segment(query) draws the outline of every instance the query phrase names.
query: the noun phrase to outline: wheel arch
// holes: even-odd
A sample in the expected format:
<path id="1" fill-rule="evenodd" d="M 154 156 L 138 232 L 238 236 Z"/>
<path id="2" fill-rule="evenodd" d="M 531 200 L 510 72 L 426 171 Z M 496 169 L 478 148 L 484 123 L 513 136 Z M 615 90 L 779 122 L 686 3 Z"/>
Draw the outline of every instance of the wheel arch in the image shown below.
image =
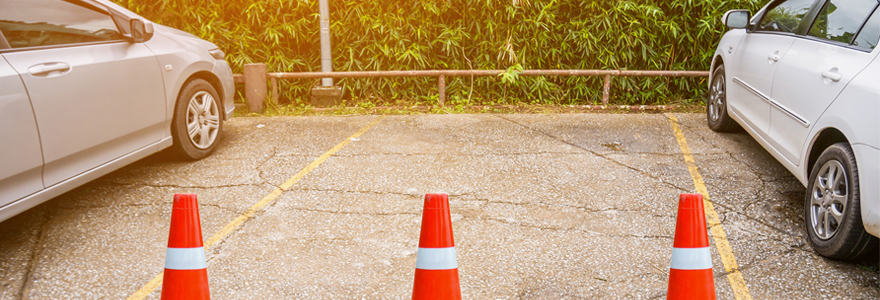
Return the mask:
<path id="1" fill-rule="evenodd" d="M 724 64 L 724 59 L 721 54 L 716 54 L 713 59 L 712 62 L 710 70 L 710 73 L 711 73 L 719 66 Z M 710 78 L 711 78 L 711 74 L 710 74 Z"/>
<path id="2" fill-rule="evenodd" d="M 842 132 L 836 128 L 830 127 L 822 130 L 815 138 L 810 148 L 804 170 L 806 171 L 805 180 L 808 181 L 814 166 L 819 157 L 826 148 L 836 143 L 843 142 L 850 144 L 850 142 Z"/>
<path id="3" fill-rule="evenodd" d="M 712 79 L 714 75 L 715 69 L 719 66 L 724 65 L 724 59 L 722 53 L 718 53 L 718 51 L 716 51 L 712 60 L 711 65 L 709 69 L 709 76 L 707 82 L 707 86 L 711 86 Z"/>

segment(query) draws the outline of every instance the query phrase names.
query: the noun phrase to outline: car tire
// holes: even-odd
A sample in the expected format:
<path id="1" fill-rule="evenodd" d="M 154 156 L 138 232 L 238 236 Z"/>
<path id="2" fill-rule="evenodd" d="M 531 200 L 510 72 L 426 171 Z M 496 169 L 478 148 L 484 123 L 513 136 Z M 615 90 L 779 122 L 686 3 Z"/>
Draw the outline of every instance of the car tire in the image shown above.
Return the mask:
<path id="1" fill-rule="evenodd" d="M 721 132 L 728 132 L 734 130 L 737 126 L 736 122 L 729 116 L 727 107 L 726 90 L 726 77 L 724 65 L 722 64 L 715 68 L 710 82 L 709 93 L 706 105 L 706 110 L 708 127 L 714 131 Z"/>
<path id="2" fill-rule="evenodd" d="M 186 83 L 182 89 L 176 102 L 172 124 L 173 148 L 177 155 L 183 159 L 196 160 L 206 157 L 214 151 L 221 138 L 222 123 L 222 109 L 219 104 L 219 98 L 215 89 L 208 81 L 201 79 L 194 79 Z"/>
<path id="3" fill-rule="evenodd" d="M 853 260 L 861 258 L 868 254 L 872 254 L 878 243 L 877 239 L 865 231 L 863 226 L 860 208 L 859 176 L 854 154 L 850 146 L 844 142 L 834 144 L 825 149 L 814 165 L 809 180 L 805 202 L 804 216 L 809 242 L 815 251 L 828 258 L 842 260 Z"/>

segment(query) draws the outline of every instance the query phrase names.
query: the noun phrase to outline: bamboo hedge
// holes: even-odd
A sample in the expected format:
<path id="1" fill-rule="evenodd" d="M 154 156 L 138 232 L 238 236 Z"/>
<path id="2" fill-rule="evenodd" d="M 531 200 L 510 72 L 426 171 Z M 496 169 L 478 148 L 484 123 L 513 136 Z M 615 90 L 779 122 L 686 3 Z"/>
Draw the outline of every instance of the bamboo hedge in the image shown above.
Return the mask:
<path id="1" fill-rule="evenodd" d="M 591 104 L 601 101 L 602 77 L 533 77 L 515 76 L 518 69 L 708 70 L 715 47 L 725 29 L 719 18 L 729 9 L 743 8 L 755 11 L 766 1 L 748 0 L 645 0 L 620 1 L 604 0 L 419 0 L 380 1 L 330 0 L 334 70 L 505 69 L 509 72 L 498 78 L 447 77 L 448 103 L 465 105 L 526 103 Z M 113 0 L 155 22 L 183 30 L 215 43 L 224 51 L 235 72 L 239 74 L 244 63 L 266 62 L 271 72 L 320 71 L 318 0 Z M 436 78 L 387 78 L 383 79 L 343 79 L 336 82 L 344 88 L 344 96 L 350 103 L 397 104 L 436 104 Z M 705 92 L 704 78 L 613 78 L 612 104 L 658 104 L 699 102 Z M 306 103 L 306 93 L 317 80 L 290 80 L 282 85 L 283 98 L 296 103 Z"/>

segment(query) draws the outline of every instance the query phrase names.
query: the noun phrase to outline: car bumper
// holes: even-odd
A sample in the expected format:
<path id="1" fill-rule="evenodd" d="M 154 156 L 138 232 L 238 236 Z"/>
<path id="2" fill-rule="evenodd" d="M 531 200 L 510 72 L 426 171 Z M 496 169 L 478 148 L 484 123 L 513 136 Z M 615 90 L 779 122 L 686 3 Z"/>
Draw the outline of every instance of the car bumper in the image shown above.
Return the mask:
<path id="1" fill-rule="evenodd" d="M 212 71 L 219 79 L 222 85 L 223 91 L 223 106 L 225 111 L 224 118 L 226 121 L 231 117 L 235 108 L 234 103 L 235 89 L 233 75 L 231 68 L 226 61 L 221 60 L 217 60 Z"/>
<path id="2" fill-rule="evenodd" d="M 875 148 L 864 144 L 854 144 L 852 148 L 856 157 L 857 165 L 859 172 L 860 198 L 862 220 L 864 227 L 868 233 L 880 237 L 880 183 L 880 153 L 880 149 Z"/>

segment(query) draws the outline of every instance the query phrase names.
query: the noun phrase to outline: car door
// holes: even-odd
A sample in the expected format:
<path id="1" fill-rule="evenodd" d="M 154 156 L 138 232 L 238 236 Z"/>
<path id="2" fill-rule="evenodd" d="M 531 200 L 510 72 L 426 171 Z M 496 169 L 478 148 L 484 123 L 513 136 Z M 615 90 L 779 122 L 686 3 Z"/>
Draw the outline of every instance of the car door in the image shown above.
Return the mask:
<path id="1" fill-rule="evenodd" d="M 877 28 L 880 24 L 880 16 L 876 13 L 868 20 L 878 4 L 878 0 L 828 0 L 818 14 L 806 37 L 796 40 L 780 62 L 773 82 L 770 134 L 770 143 L 790 161 L 796 165 L 800 164 L 803 148 L 814 123 L 848 83 L 853 78 L 871 62 L 877 54 L 870 53 L 877 41 Z"/>
<path id="2" fill-rule="evenodd" d="M 125 42 L 106 8 L 92 2 L 69 0 L 5 0 L 0 3 L 0 29 L 12 49 L 3 52 L 3 56 L 20 75 L 31 99 L 40 135 L 44 161 L 43 182 L 48 187 L 163 139 L 166 107 L 162 77 L 158 61 L 150 50 L 143 44 Z"/>
<path id="3" fill-rule="evenodd" d="M 4 59 L 0 56 L 0 99 L 0 142 L 0 185 L 0 208 L 28 195 L 40 191 L 43 187 L 42 176 L 42 168 L 43 164 L 37 128 L 30 101 L 24 86 L 18 74 Z"/>
<path id="4" fill-rule="evenodd" d="M 731 111 L 736 115 L 749 127 L 759 135 L 765 137 L 770 127 L 770 107 L 769 100 L 771 93 L 772 81 L 778 65 L 780 58 L 784 56 L 796 38 L 803 19 L 814 5 L 815 0 L 788 0 L 778 2 L 767 7 L 765 11 L 750 27 L 749 31 L 743 38 L 731 62 L 725 65 L 729 67 L 728 83 L 728 99 Z"/>

